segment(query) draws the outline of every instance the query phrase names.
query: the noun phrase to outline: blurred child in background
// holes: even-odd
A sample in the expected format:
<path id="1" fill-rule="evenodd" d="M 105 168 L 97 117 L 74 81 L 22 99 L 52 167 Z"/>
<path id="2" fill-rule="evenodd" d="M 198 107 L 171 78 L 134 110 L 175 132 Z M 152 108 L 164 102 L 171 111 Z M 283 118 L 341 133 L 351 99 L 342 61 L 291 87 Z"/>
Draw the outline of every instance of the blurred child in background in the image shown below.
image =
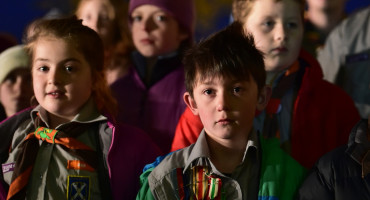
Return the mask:
<path id="1" fill-rule="evenodd" d="M 176 125 L 180 116 L 184 111 L 186 106 L 181 97 L 185 91 L 184 78 L 184 70 L 181 62 L 183 52 L 193 44 L 194 24 L 194 6 L 192 0 L 172 1 L 174 0 L 131 0 L 129 6 L 130 26 L 134 44 L 137 50 L 132 55 L 133 66 L 129 70 L 128 75 L 119 80 L 111 86 L 117 99 L 119 106 L 119 113 L 118 120 L 135 126 L 144 129 L 162 150 L 164 153 L 169 152 L 175 130 Z"/>
<path id="2" fill-rule="evenodd" d="M 30 106 L 31 98 L 33 96 L 33 92 L 31 78 L 31 73 L 29 57 L 25 50 L 23 45 L 17 45 L 7 49 L 0 54 L 0 98 L 2 114 L 0 120 L 2 120 L 13 115 L 18 112 Z"/>
<path id="3" fill-rule="evenodd" d="M 83 20 L 83 24 L 91 28 L 97 32 L 103 41 L 105 52 L 105 64 L 107 68 L 107 80 L 109 85 L 111 84 L 121 77 L 125 76 L 128 71 L 128 67 L 131 65 L 130 60 L 130 54 L 134 48 L 128 27 L 128 17 L 127 13 L 128 7 L 128 3 L 123 0 L 80 0 L 77 7 L 76 12 L 77 17 Z"/>

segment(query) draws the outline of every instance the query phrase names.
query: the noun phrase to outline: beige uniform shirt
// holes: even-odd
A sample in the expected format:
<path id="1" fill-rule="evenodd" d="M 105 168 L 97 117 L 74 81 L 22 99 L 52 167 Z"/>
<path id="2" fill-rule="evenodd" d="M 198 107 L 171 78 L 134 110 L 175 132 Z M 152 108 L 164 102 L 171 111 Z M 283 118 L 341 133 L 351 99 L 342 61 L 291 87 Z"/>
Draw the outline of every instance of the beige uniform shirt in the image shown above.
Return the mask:
<path id="1" fill-rule="evenodd" d="M 40 140 L 40 145 L 31 176 L 27 188 L 27 199 L 38 199 L 42 200 L 55 199 L 102 199 L 99 187 L 98 175 L 96 171 L 90 171 L 81 164 L 77 167 L 67 167 L 69 162 L 73 162 L 79 159 L 71 155 L 63 149 L 61 145 L 48 143 Z M 35 131 L 34 120 L 38 111 L 42 119 L 48 127 L 48 122 L 46 113 L 44 109 L 39 106 L 31 111 L 31 118 L 22 123 L 16 131 L 13 138 L 8 160 L 3 165 L 3 170 L 4 180 L 10 185 L 13 172 L 15 160 L 20 152 L 19 146 L 22 142 L 28 133 Z M 82 123 L 90 123 L 107 120 L 105 116 L 100 115 L 91 98 L 83 107 L 80 112 L 72 121 Z M 97 138 L 94 132 L 99 130 L 93 126 L 76 138 L 79 141 L 96 150 Z M 68 123 L 57 126 L 57 130 L 62 127 L 68 124 Z M 4 173 L 4 166 L 8 166 L 6 171 Z"/>

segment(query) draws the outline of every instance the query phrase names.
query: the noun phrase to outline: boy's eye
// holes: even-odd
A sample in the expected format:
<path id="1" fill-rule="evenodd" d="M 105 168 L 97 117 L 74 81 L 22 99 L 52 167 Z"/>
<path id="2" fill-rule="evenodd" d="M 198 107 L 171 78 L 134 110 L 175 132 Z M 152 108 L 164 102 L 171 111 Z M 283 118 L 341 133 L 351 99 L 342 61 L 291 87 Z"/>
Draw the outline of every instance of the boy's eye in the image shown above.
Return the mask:
<path id="1" fill-rule="evenodd" d="M 287 28 L 294 28 L 298 27 L 298 24 L 294 22 L 289 22 L 291 23 L 287 23 Z"/>
<path id="2" fill-rule="evenodd" d="M 266 21 L 262 23 L 263 26 L 270 27 L 274 25 L 274 22 L 270 21 Z"/>
<path id="3" fill-rule="evenodd" d="M 70 66 L 66 66 L 65 69 L 67 72 L 71 72 L 74 71 L 74 67 Z"/>
<path id="4" fill-rule="evenodd" d="M 40 71 L 45 72 L 49 70 L 49 68 L 45 66 L 42 66 L 37 69 Z"/>
<path id="5" fill-rule="evenodd" d="M 206 95 L 211 95 L 213 92 L 213 90 L 211 89 L 206 89 L 202 92 Z"/>

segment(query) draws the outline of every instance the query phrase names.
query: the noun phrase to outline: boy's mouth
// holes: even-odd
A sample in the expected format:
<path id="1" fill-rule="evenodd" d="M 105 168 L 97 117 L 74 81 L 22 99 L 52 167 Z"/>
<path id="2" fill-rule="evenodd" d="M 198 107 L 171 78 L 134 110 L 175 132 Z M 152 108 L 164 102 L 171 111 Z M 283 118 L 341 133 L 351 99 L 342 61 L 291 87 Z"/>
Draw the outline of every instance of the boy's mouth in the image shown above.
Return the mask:
<path id="1" fill-rule="evenodd" d="M 230 124 L 234 122 L 235 121 L 230 119 L 226 118 L 225 119 L 221 119 L 216 122 L 218 124 L 225 125 Z"/>

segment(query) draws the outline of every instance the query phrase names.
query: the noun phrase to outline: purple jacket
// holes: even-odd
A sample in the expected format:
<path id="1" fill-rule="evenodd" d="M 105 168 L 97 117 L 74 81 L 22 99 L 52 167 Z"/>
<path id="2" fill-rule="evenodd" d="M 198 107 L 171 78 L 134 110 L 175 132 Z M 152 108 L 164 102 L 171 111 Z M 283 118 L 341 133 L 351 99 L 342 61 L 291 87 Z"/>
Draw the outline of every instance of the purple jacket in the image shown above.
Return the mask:
<path id="1" fill-rule="evenodd" d="M 105 122 L 99 125 L 99 135 L 101 142 L 101 146 L 104 157 L 108 160 L 107 168 L 109 175 L 113 199 L 135 199 L 137 193 L 140 187 L 139 178 L 145 165 L 154 161 L 157 156 L 161 155 L 161 151 L 143 131 L 137 128 L 123 124 L 114 124 Z M 7 155 L 12 139 L 12 135 L 19 124 L 30 118 L 30 109 L 17 114 L 4 121 L 0 125 L 0 132 L 2 139 L 0 143 L 0 160 L 3 162 Z M 4 185 L 0 185 L 0 200 L 6 199 L 7 193 Z M 109 196 L 106 193 L 102 195 Z"/>
<path id="2" fill-rule="evenodd" d="M 183 100 L 183 95 L 185 91 L 185 85 L 184 70 L 179 56 L 174 56 L 169 58 L 159 59 L 153 70 L 153 76 L 154 81 L 148 86 L 143 82 L 141 77 L 145 75 L 145 70 L 143 70 L 145 63 L 141 57 L 138 61 L 134 56 L 135 67 L 131 67 L 128 75 L 116 81 L 111 87 L 119 105 L 119 114 L 116 120 L 143 129 L 162 150 L 163 154 L 169 152 L 174 135 L 176 126 L 181 115 L 185 111 L 186 105 Z"/>

